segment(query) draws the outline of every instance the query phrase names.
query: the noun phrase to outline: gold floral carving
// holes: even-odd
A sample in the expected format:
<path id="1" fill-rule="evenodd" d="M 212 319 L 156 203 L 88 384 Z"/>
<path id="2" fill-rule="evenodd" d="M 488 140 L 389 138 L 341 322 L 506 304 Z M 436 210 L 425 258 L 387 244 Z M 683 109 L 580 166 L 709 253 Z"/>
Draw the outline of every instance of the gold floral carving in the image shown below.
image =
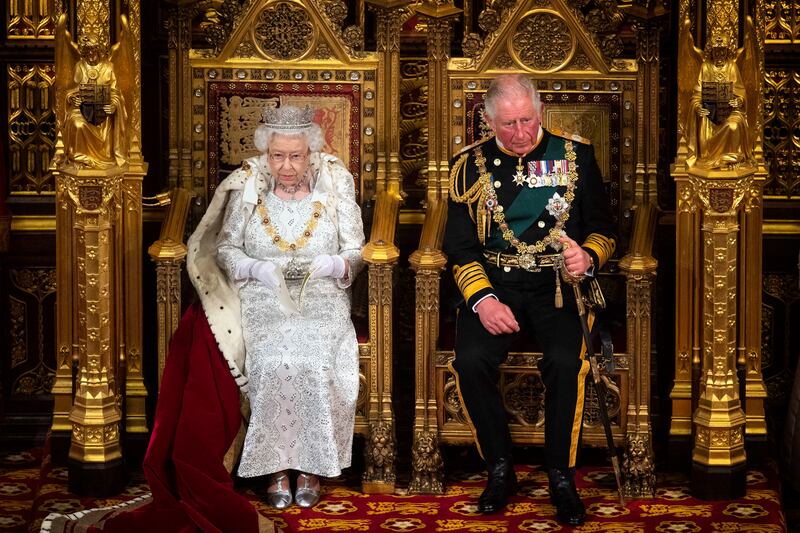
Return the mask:
<path id="1" fill-rule="evenodd" d="M 784 0 L 764 0 L 765 22 L 765 31 L 767 44 L 786 44 L 791 43 L 795 44 L 800 42 L 800 17 L 796 16 L 798 5 L 797 1 L 787 2 Z M 794 3 L 794 9 L 788 6 Z"/>
<path id="2" fill-rule="evenodd" d="M 800 174 L 796 169 L 797 161 L 800 161 L 800 137 L 791 133 L 800 130 L 800 115 L 795 111 L 800 105 L 800 68 L 769 68 L 766 73 L 764 101 L 764 113 L 769 119 L 765 125 L 764 146 L 764 155 L 769 164 L 769 175 L 764 186 L 764 195 L 787 198 L 797 195 L 800 186 Z"/>
<path id="3" fill-rule="evenodd" d="M 8 156 L 9 168 L 9 189 L 12 195 L 51 193 L 55 190 L 53 177 L 49 170 L 50 160 L 54 151 L 54 127 L 55 117 L 52 107 L 54 96 L 55 71 L 52 64 L 25 64 L 11 63 L 7 65 L 8 85 L 8 134 L 9 152 Z"/>
<path id="4" fill-rule="evenodd" d="M 77 3 L 78 35 L 79 41 L 90 42 L 99 46 L 101 51 L 101 55 L 107 55 L 110 48 L 110 17 L 109 4 L 107 0 L 84 0 Z"/>
<path id="5" fill-rule="evenodd" d="M 576 47 L 576 40 L 565 20 L 559 14 L 549 11 L 535 11 L 521 19 L 510 39 L 510 47 L 521 63 L 535 71 L 544 72 L 552 72 L 567 64 L 571 59 Z M 546 35 L 547 39 L 542 39 L 541 35 Z"/>
<path id="6" fill-rule="evenodd" d="M 255 34 L 259 47 L 269 56 L 276 59 L 285 60 L 297 59 L 305 54 L 309 49 L 313 40 L 314 32 L 312 22 L 307 12 L 300 6 L 294 3 L 282 2 L 262 10 L 255 25 Z"/>
<path id="7" fill-rule="evenodd" d="M 7 35 L 9 39 L 36 39 L 41 40 L 53 38 L 57 16 L 51 10 L 52 3 L 48 0 L 7 0 Z"/>

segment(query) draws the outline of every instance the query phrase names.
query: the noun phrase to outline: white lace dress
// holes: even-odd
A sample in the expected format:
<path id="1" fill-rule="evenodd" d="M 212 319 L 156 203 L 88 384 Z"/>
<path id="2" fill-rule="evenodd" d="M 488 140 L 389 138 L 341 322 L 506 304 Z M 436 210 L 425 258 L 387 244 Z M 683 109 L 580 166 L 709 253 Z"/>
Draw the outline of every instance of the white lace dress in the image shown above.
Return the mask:
<path id="1" fill-rule="evenodd" d="M 356 335 L 350 316 L 350 295 L 344 284 L 329 277 L 308 281 L 300 301 L 301 282 L 287 282 L 288 293 L 300 307 L 300 313 L 289 313 L 280 305 L 277 292 L 252 278 L 240 284 L 242 328 L 246 352 L 245 371 L 249 378 L 250 419 L 238 471 L 240 477 L 256 477 L 288 469 L 330 477 L 340 475 L 341 469 L 350 466 L 356 401 L 358 392 L 358 351 Z M 310 195 L 300 200 L 282 200 L 270 192 L 258 196 L 279 236 L 290 243 L 301 240 L 315 211 L 322 213 L 307 242 L 294 253 L 296 262 L 306 266 L 319 254 L 340 255 L 349 261 L 351 281 L 363 264 L 360 254 L 365 237 L 351 181 L 347 184 L 334 184 L 338 194 L 334 217 Z M 234 280 L 237 262 L 246 257 L 272 261 L 285 271 L 293 254 L 281 250 L 267 233 L 260 206 L 249 217 L 242 205 L 242 191 L 231 191 L 218 241 L 217 263 Z"/>

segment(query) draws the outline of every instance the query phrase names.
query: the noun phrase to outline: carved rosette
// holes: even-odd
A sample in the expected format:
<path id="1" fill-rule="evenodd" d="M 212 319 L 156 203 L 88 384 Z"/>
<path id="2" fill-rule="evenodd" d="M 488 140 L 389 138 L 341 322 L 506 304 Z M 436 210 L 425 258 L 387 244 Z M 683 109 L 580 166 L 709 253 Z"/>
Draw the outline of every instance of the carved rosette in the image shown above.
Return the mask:
<path id="1" fill-rule="evenodd" d="M 509 48 L 521 63 L 532 70 L 540 72 L 553 72 L 569 63 L 575 51 L 577 42 L 565 20 L 557 13 L 545 10 L 531 12 L 521 20 L 509 39 Z M 540 37 L 546 35 L 546 40 Z"/>
<path id="2" fill-rule="evenodd" d="M 314 30 L 312 22 L 308 14 L 301 6 L 291 3 L 282 2 L 266 8 L 259 14 L 254 31 L 256 43 L 267 56 L 281 60 L 299 59 L 311 48 L 314 36 Z"/>
<path id="3" fill-rule="evenodd" d="M 540 426 L 544 425 L 544 386 L 539 375 L 530 373 L 520 373 L 512 376 L 503 387 L 503 401 L 506 409 L 520 424 Z"/>

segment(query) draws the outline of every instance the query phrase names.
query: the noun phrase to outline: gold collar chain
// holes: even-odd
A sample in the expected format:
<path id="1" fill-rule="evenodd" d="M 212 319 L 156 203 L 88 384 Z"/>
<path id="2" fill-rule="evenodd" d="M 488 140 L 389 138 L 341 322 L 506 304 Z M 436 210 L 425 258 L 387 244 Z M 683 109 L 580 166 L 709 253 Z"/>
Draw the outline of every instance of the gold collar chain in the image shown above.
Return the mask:
<path id="1" fill-rule="evenodd" d="M 318 224 L 324 206 L 319 200 L 312 203 L 314 210 L 300 238 L 296 241 L 290 243 L 283 238 L 272 223 L 264 201 L 259 196 L 258 203 L 258 208 L 266 233 L 270 238 L 272 243 L 276 245 L 282 252 L 290 251 L 294 252 L 304 247 L 308 242 Z"/>
<path id="2" fill-rule="evenodd" d="M 542 253 L 549 244 L 558 249 L 558 241 L 562 235 L 563 228 L 569 217 L 569 212 L 575 195 L 574 190 L 578 176 L 577 172 L 576 157 L 572 141 L 565 141 L 565 159 L 571 162 L 568 174 L 569 180 L 564 198 L 568 205 L 566 209 L 556 218 L 556 224 L 550 230 L 547 236 L 533 244 L 529 244 L 519 240 L 506 221 L 503 206 L 499 204 L 495 188 L 485 164 L 486 160 L 482 153 L 481 146 L 475 149 L 475 162 L 479 172 L 479 178 L 486 196 L 486 209 L 492 213 L 492 218 L 498 225 L 502 233 L 503 238 L 513 246 L 521 254 Z"/>

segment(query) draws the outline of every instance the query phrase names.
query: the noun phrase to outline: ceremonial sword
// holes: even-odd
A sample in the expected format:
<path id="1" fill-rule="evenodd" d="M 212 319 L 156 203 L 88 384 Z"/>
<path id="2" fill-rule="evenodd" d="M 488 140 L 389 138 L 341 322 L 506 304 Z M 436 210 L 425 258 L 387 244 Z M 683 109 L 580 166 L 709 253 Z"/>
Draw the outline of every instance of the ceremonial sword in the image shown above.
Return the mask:
<path id="1" fill-rule="evenodd" d="M 572 285 L 582 329 L 584 343 L 586 347 L 586 355 L 590 365 L 592 376 L 592 380 L 597 396 L 599 411 L 614 472 L 621 505 L 625 505 L 623 490 L 620 462 L 614 442 L 606 401 L 607 385 L 602 379 L 598 362 L 594 352 L 586 310 L 580 283 L 584 276 L 576 277 L 568 272 L 562 258 L 560 269 L 566 282 Z"/>

